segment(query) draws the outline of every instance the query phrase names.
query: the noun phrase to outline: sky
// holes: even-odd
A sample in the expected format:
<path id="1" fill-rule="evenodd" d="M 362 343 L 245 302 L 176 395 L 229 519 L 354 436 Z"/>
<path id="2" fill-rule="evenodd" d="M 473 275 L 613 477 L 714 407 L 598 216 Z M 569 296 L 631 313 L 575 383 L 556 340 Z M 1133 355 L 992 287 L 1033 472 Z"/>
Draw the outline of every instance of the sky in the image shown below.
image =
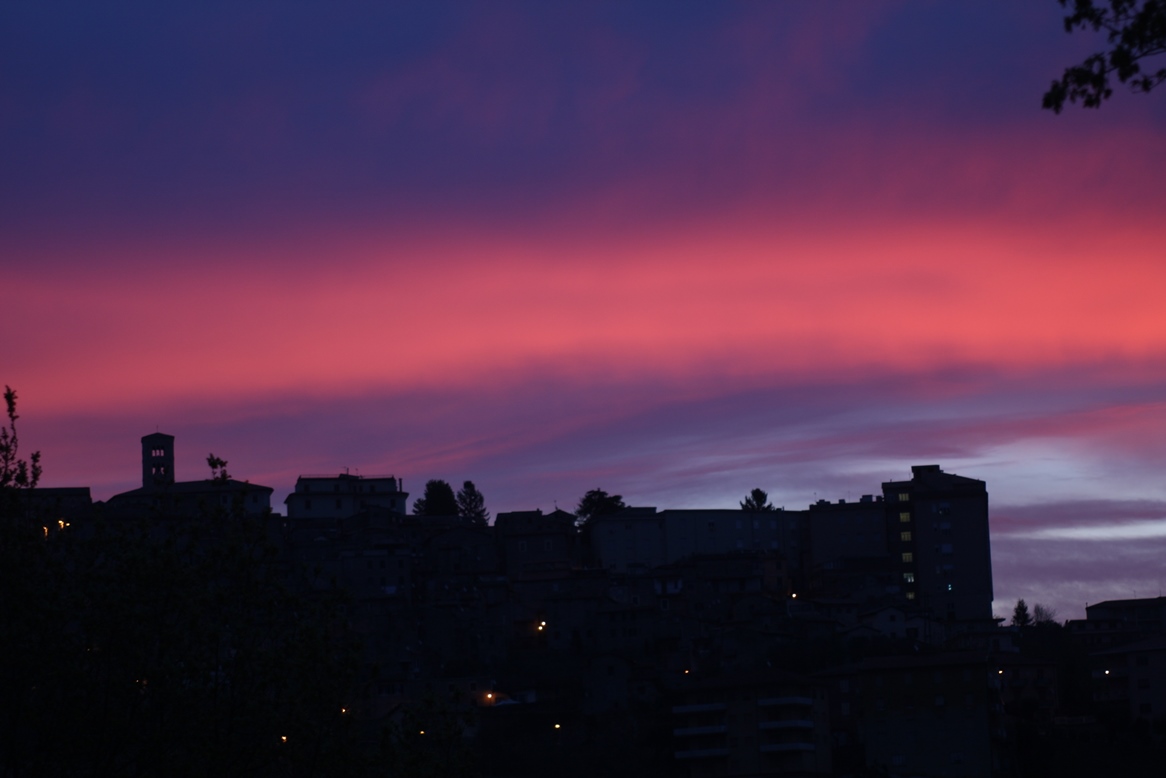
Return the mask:
<path id="1" fill-rule="evenodd" d="M 1087 602 L 1159 595 L 1166 580 L 1166 187 L 1166 93 L 1117 94 L 1099 110 L 1040 110 L 1050 81 L 1104 43 L 1087 33 L 1065 34 L 1055 1 L 299 3 L 10 2 L 0 8 L 0 382 L 18 390 L 22 445 L 43 451 L 44 486 L 90 486 L 96 500 L 140 485 L 140 436 L 160 430 L 176 436 L 178 479 L 207 478 L 206 453 L 227 459 L 232 476 L 273 487 L 277 509 L 300 473 L 396 474 L 415 498 L 430 478 L 476 482 L 492 511 L 568 508 L 593 487 L 657 508 L 734 507 L 755 486 L 791 510 L 821 499 L 856 499 L 926 463 L 988 483 L 997 615 L 1007 615 L 1018 597 L 1079 619 Z"/>

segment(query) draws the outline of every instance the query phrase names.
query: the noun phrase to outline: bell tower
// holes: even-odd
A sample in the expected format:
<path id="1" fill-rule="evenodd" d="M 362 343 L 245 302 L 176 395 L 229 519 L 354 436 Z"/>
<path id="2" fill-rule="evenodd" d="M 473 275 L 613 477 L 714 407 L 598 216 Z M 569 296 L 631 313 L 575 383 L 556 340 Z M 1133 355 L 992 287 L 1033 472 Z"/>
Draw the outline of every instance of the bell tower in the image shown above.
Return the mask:
<path id="1" fill-rule="evenodd" d="M 158 432 L 142 437 L 142 459 L 143 489 L 149 489 L 174 484 L 174 436 Z"/>

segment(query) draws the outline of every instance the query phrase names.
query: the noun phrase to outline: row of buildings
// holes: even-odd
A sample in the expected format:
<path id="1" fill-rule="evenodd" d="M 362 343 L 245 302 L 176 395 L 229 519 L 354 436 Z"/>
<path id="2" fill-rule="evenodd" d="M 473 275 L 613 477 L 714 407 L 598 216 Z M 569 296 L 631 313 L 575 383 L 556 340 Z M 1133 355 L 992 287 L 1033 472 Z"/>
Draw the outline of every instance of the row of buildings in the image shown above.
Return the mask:
<path id="1" fill-rule="evenodd" d="M 1022 771 L 1027 728 L 1081 737 L 1099 726 L 1098 714 L 1161 722 L 1165 713 L 1162 599 L 1157 605 L 1098 604 L 1063 632 L 1090 654 L 1088 694 L 1075 692 L 1056 656 L 1025 654 L 1021 634 L 994 621 L 987 490 L 984 482 L 925 465 L 857 501 L 820 501 L 804 510 L 682 510 L 635 507 L 593 518 L 581 532 L 572 513 L 533 511 L 501 512 L 489 527 L 456 517 L 409 517 L 401 481 L 393 476 L 302 475 L 286 500 L 286 517 L 270 514 L 272 489 L 223 477 L 189 483 L 174 479 L 174 437 L 158 433 L 142 438 L 142 487 L 93 505 L 86 490 L 39 489 L 32 499 L 61 521 L 134 518 L 194 521 L 213 515 L 266 517 L 290 580 L 305 593 L 344 592 L 343 616 L 359 636 L 372 690 L 366 712 L 372 720 L 392 717 L 423 699 L 468 712 L 465 738 L 486 754 L 499 743 L 523 742 L 530 747 L 494 762 L 500 775 L 545 774 L 545 760 L 573 754 L 581 766 L 598 749 L 617 754 L 629 770 L 686 776 L 850 775 L 877 768 L 889 775 L 1014 775 Z"/>

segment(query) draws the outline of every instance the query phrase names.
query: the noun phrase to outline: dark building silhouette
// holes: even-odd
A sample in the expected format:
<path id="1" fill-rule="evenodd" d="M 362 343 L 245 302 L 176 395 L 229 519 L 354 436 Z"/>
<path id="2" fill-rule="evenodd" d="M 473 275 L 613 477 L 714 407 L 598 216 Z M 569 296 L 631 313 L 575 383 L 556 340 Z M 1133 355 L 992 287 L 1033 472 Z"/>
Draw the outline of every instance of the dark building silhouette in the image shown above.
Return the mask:
<path id="1" fill-rule="evenodd" d="M 158 432 L 144 436 L 142 440 L 142 484 L 144 489 L 166 486 L 175 483 L 174 454 L 174 436 Z"/>
<path id="2" fill-rule="evenodd" d="M 402 482 L 393 476 L 363 476 L 344 473 L 336 475 L 301 475 L 297 480 L 294 490 L 285 500 L 289 520 L 312 519 L 341 519 L 355 516 L 365 511 L 404 514 L 408 493 L 403 491 Z"/>
<path id="3" fill-rule="evenodd" d="M 950 621 L 991 621 L 993 594 L 988 517 L 988 496 L 984 481 L 942 472 L 938 465 L 912 466 L 912 480 L 883 483 L 883 498 L 891 557 L 899 563 L 905 596 L 927 611 Z"/>
<path id="4" fill-rule="evenodd" d="M 236 515 L 257 516 L 269 513 L 272 488 L 230 478 L 180 482 L 176 480 L 174 437 L 160 432 L 147 435 L 141 439 L 143 487 L 113 496 L 103 505 L 102 514 L 112 518 L 135 518 L 195 519 L 217 513 Z"/>

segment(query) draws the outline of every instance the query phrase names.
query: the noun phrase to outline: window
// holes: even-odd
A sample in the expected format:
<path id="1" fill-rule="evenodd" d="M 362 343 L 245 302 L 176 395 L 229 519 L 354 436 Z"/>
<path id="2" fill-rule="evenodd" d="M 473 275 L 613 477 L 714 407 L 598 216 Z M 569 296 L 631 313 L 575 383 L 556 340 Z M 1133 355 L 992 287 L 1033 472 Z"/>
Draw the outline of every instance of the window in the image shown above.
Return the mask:
<path id="1" fill-rule="evenodd" d="M 946 590 L 949 592 L 953 591 L 953 584 L 949 583 L 946 586 Z"/>
<path id="2" fill-rule="evenodd" d="M 898 500 L 901 502 L 908 502 L 910 499 L 910 493 L 898 493 Z"/>
<path id="3" fill-rule="evenodd" d="M 909 523 L 911 520 L 911 514 L 908 512 L 899 512 L 899 521 L 902 523 Z"/>
<path id="4" fill-rule="evenodd" d="M 909 531 L 904 531 L 900 533 L 900 539 L 904 542 L 908 542 L 912 540 L 912 533 Z"/>
<path id="5" fill-rule="evenodd" d="M 901 556 L 902 556 L 902 563 L 913 563 L 913 552 L 903 552 Z"/>
<path id="6" fill-rule="evenodd" d="M 915 574 L 912 572 L 903 573 L 903 578 L 905 583 L 915 583 Z"/>

